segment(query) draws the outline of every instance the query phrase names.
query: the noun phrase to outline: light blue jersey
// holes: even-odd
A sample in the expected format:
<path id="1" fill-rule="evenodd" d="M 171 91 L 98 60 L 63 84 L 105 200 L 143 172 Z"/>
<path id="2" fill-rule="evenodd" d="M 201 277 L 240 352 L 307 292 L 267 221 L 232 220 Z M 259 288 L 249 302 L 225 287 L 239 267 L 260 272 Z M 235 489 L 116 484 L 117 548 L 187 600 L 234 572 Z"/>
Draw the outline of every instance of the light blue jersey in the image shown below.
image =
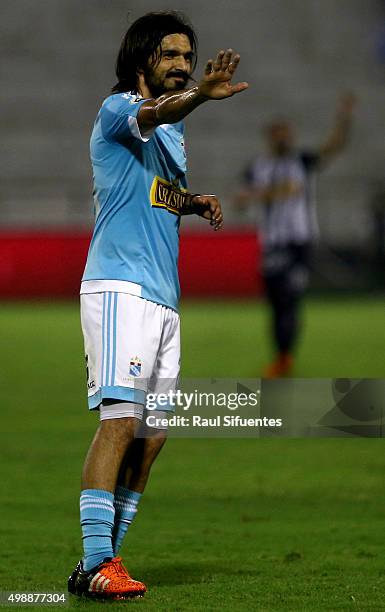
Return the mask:
<path id="1" fill-rule="evenodd" d="M 152 135 L 143 136 L 139 130 L 136 117 L 144 100 L 130 93 L 120 93 L 107 97 L 98 114 L 91 137 L 91 156 L 94 178 L 94 194 L 96 222 L 83 277 L 82 292 L 88 292 L 85 288 L 99 286 L 101 290 L 111 290 L 111 280 L 119 290 L 127 286 L 127 291 L 176 310 L 180 293 L 177 266 L 179 242 L 180 208 L 186 186 L 186 159 L 184 147 L 183 122 L 162 125 L 156 128 Z"/>

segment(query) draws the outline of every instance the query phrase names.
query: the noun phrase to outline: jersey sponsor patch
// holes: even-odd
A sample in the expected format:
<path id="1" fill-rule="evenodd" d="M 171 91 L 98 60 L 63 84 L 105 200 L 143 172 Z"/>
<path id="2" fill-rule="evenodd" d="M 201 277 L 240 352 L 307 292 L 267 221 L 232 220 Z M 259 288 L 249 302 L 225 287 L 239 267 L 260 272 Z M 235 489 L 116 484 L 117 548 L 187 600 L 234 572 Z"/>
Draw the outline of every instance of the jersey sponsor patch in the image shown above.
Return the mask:
<path id="1" fill-rule="evenodd" d="M 150 200 L 153 207 L 165 208 L 170 212 L 179 216 L 181 213 L 186 197 L 187 190 L 179 187 L 162 178 L 155 176 L 150 191 Z"/>

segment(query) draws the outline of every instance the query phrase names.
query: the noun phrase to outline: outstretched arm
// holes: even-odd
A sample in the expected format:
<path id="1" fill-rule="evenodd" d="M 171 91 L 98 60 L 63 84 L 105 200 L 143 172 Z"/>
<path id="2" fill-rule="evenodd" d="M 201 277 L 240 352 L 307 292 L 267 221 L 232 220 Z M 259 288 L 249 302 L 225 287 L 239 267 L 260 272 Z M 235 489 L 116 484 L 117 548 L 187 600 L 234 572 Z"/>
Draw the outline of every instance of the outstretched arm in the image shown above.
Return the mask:
<path id="1" fill-rule="evenodd" d="M 233 51 L 229 49 L 225 52 L 220 50 L 215 61 L 211 60 L 207 62 L 204 74 L 199 84 L 189 90 L 170 92 L 163 95 L 156 99 L 150 99 L 142 105 L 138 114 L 138 124 L 141 131 L 145 133 L 164 123 L 175 123 L 181 120 L 206 100 L 218 100 L 227 98 L 246 89 L 248 85 L 245 81 L 232 85 L 232 79 L 240 60 L 239 54 L 233 55 Z"/>
<path id="2" fill-rule="evenodd" d="M 354 109 L 356 104 L 356 99 L 354 95 L 350 93 L 342 96 L 341 97 L 338 103 L 334 126 L 329 136 L 319 149 L 320 160 L 321 162 L 328 161 L 334 156 L 341 152 L 346 147 L 351 130 Z"/>
<path id="3" fill-rule="evenodd" d="M 236 193 L 233 199 L 234 206 L 241 211 L 246 208 L 251 204 L 270 204 L 277 199 L 284 200 L 300 194 L 303 190 L 303 185 L 295 181 L 288 180 L 272 187 L 260 187 L 253 185 L 243 189 Z"/>

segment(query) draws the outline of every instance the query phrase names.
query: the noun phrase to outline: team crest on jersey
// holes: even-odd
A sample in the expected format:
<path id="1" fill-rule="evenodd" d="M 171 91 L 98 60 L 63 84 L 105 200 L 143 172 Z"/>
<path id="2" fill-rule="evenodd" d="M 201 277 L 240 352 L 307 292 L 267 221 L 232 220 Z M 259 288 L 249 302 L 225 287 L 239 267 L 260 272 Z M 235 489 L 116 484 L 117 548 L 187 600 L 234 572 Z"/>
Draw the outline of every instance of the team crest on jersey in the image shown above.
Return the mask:
<path id="1" fill-rule="evenodd" d="M 180 187 L 158 176 L 155 176 L 150 191 L 150 199 L 152 207 L 165 208 L 170 212 L 179 216 L 183 207 L 186 197 L 187 190 Z"/>
<path id="2" fill-rule="evenodd" d="M 136 377 L 140 376 L 141 372 L 142 363 L 140 359 L 137 357 L 130 359 L 129 370 L 129 375 L 132 376 Z"/>

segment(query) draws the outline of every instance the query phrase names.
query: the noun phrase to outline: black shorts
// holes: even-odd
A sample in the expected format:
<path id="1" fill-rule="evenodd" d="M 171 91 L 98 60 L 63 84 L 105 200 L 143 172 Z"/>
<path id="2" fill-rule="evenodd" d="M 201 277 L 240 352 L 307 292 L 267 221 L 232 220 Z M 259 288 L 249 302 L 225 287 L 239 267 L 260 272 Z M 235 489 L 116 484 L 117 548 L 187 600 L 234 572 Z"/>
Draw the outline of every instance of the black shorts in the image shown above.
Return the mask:
<path id="1" fill-rule="evenodd" d="M 294 296 L 302 294 L 306 289 L 308 285 L 309 279 L 311 252 L 311 245 L 307 243 L 305 244 L 290 244 L 283 246 L 266 248 L 262 257 L 262 273 L 268 294 L 270 288 L 284 292 L 288 292 Z"/>

